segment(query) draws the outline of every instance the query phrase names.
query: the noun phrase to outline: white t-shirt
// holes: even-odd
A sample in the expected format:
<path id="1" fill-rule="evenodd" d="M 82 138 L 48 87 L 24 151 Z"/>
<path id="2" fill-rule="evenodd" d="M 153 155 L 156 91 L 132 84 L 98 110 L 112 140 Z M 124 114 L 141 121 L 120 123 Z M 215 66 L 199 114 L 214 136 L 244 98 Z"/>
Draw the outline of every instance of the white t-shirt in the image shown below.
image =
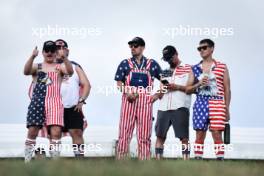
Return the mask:
<path id="1" fill-rule="evenodd" d="M 182 107 L 188 108 L 189 109 L 191 105 L 191 95 L 187 95 L 187 94 L 181 91 L 170 91 L 166 93 L 165 93 L 161 100 L 160 99 L 159 110 L 164 111 L 172 110 L 176 110 Z M 186 64 L 181 63 L 173 72 L 171 76 L 165 77 L 161 79 L 166 79 L 169 83 L 173 83 L 178 85 L 185 86 L 187 85 L 188 77 L 189 79 L 189 74 L 191 70 L 191 66 Z"/>
<path id="2" fill-rule="evenodd" d="M 74 67 L 74 72 L 72 76 L 65 75 L 62 82 L 61 87 L 62 103 L 63 101 L 64 108 L 69 108 L 73 107 L 78 104 L 79 99 L 80 95 L 80 89 L 79 85 L 80 83 L 78 75 L 76 71 L 76 67 L 78 66 L 75 66 L 72 64 Z"/>

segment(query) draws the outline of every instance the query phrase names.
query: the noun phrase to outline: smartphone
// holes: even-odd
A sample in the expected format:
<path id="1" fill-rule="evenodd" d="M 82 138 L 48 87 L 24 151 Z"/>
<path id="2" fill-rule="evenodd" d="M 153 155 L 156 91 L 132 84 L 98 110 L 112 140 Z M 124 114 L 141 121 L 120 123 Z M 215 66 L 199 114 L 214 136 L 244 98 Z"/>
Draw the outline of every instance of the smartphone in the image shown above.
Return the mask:
<path id="1" fill-rule="evenodd" d="M 165 85 L 169 84 L 168 80 L 161 80 L 161 83 Z"/>

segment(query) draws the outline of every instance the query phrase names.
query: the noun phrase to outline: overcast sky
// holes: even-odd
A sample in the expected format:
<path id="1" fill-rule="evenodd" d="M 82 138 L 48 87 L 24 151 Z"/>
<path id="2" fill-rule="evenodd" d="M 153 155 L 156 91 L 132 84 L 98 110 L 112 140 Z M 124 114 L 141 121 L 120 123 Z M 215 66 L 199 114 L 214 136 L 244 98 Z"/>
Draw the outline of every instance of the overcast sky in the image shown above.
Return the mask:
<path id="1" fill-rule="evenodd" d="M 1 63 L 0 67 L 1 83 L 0 123 L 23 123 L 26 119 L 26 113 L 29 100 L 27 91 L 32 77 L 23 75 L 23 68 L 26 61 L 31 54 L 33 49 L 36 45 L 41 49 L 44 41 L 62 38 L 68 42 L 70 50 L 70 59 L 80 63 L 86 72 L 92 84 L 92 91 L 84 110 L 90 125 L 105 125 L 118 126 L 121 100 L 121 94 L 104 95 L 98 91 L 98 86 L 102 87 L 113 86 L 115 82 L 113 80 L 116 69 L 121 60 L 130 57 L 130 51 L 126 42 L 136 36 L 142 36 L 146 42 L 145 56 L 156 59 L 164 69 L 167 65 L 160 60 L 162 48 L 169 44 L 176 46 L 179 52 L 181 60 L 186 63 L 195 64 L 201 60 L 196 48 L 200 40 L 204 38 L 212 38 L 216 44 L 214 57 L 227 64 L 230 71 L 232 91 L 231 114 L 231 122 L 233 126 L 264 127 L 264 119 L 262 113 L 264 94 L 263 62 L 264 25 L 262 21 L 264 14 L 262 9 L 264 5 L 261 1 L 253 0 L 236 1 L 232 0 L 218 1 L 207 0 L 195 1 L 180 1 L 176 0 L 168 1 L 142 1 L 137 0 L 129 1 L 72 1 L 53 1 L 49 0 L 43 1 L 1 0 L 0 5 L 0 39 Z M 199 33 L 188 34 L 185 30 L 198 30 Z M 41 62 L 43 58 L 41 52 L 35 62 Z M 153 112 L 156 118 L 158 101 Z M 66 33 L 60 32 L 64 29 L 69 31 Z"/>

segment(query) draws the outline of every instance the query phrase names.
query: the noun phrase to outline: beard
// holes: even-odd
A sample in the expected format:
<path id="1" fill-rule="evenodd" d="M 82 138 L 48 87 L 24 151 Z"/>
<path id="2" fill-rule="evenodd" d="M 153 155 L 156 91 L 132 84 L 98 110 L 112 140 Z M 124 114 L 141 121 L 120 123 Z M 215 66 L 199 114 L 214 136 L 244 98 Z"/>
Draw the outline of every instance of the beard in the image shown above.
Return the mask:
<path id="1" fill-rule="evenodd" d="M 141 55 L 143 53 L 141 52 L 134 52 L 136 51 L 132 52 L 131 50 L 131 54 L 133 57 L 137 57 Z"/>
<path id="2" fill-rule="evenodd" d="M 133 57 L 136 57 L 140 55 L 136 53 L 131 53 Z"/>
<path id="3" fill-rule="evenodd" d="M 170 68 L 174 68 L 172 69 L 176 68 L 177 64 L 178 63 L 174 63 L 171 61 L 169 62 Z"/>

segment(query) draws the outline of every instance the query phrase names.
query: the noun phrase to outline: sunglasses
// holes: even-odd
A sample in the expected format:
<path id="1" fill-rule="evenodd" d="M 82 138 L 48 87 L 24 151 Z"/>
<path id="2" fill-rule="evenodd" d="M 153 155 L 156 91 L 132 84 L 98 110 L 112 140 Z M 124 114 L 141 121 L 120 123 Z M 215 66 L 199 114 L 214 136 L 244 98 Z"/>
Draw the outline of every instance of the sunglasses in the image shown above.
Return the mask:
<path id="1" fill-rule="evenodd" d="M 140 46 L 137 44 L 132 44 L 128 46 L 131 48 L 138 48 Z"/>
<path id="2" fill-rule="evenodd" d="M 67 48 L 66 46 L 60 45 L 56 45 L 56 49 L 58 50 L 62 49 Z"/>
<path id="3" fill-rule="evenodd" d="M 47 53 L 52 52 L 50 53 L 55 53 L 56 51 L 56 49 L 54 48 L 44 48 L 44 52 Z"/>
<path id="4" fill-rule="evenodd" d="M 205 45 L 207 46 L 201 46 L 196 49 L 199 51 L 199 52 L 203 50 L 208 50 L 206 49 L 210 46 Z"/>

